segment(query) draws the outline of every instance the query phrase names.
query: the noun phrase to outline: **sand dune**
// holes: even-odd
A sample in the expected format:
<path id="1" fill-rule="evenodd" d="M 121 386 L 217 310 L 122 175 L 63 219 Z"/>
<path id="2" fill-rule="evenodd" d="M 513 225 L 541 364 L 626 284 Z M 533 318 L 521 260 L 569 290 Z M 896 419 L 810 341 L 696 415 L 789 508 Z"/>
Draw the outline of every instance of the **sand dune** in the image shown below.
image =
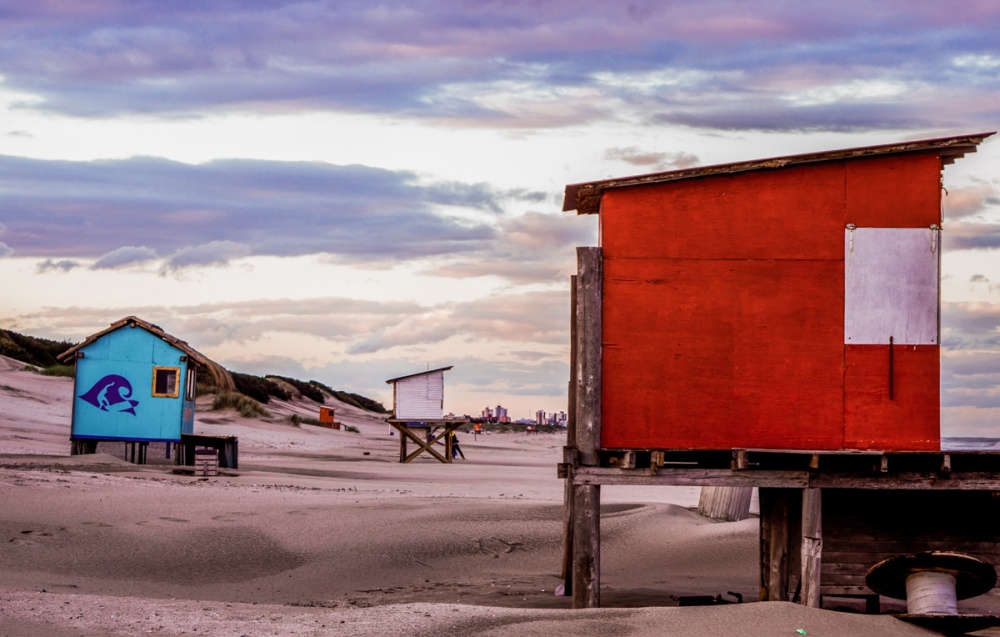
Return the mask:
<path id="1" fill-rule="evenodd" d="M 337 419 L 357 427 L 360 433 L 294 425 L 276 417 L 316 410 L 303 401 L 273 405 L 274 421 L 248 420 L 229 412 L 198 411 L 196 432 L 240 436 L 240 469 L 209 480 L 175 473 L 169 464 L 132 465 L 111 454 L 68 456 L 71 381 L 40 376 L 7 359 L 0 368 L 0 635 L 351 635 L 769 635 L 881 635 L 896 636 L 929 634 L 894 619 L 810 609 L 783 603 L 748 603 L 706 608 L 674 608 L 672 596 L 736 592 L 753 601 L 757 593 L 757 520 L 719 524 L 694 514 L 698 492 L 689 488 L 606 488 L 602 516 L 604 609 L 572 612 L 568 598 L 555 596 L 560 565 L 563 486 L 554 473 L 564 440 L 556 435 L 487 435 L 462 437 L 467 461 L 445 466 L 429 458 L 398 464 L 398 440 L 378 418 L 341 404 Z"/>

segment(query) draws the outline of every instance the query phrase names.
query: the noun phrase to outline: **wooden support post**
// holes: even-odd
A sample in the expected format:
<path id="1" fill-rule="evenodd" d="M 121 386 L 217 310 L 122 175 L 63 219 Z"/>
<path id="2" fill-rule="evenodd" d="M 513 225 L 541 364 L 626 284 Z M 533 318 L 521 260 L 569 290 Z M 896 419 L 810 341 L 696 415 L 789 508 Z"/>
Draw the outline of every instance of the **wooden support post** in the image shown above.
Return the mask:
<path id="1" fill-rule="evenodd" d="M 821 606 L 820 584 L 821 574 L 822 550 L 822 490 L 813 488 L 802 489 L 802 515 L 801 574 L 802 605 L 818 608 Z"/>
<path id="2" fill-rule="evenodd" d="M 597 452 L 600 446 L 602 337 L 602 285 L 603 269 L 601 248 L 577 248 L 578 264 L 576 306 L 576 351 L 577 363 L 574 372 L 576 384 L 576 414 L 575 433 L 581 464 L 585 466 L 598 466 L 599 461 Z"/>
<path id="3" fill-rule="evenodd" d="M 577 331 L 576 320 L 577 278 L 574 274 L 570 280 L 571 303 L 570 308 L 570 342 L 571 346 L 570 359 L 570 376 L 568 388 L 567 440 L 563 455 L 572 457 L 571 463 L 564 457 L 563 463 L 567 465 L 564 489 L 564 497 L 562 562 L 560 576 L 563 581 L 564 595 L 572 596 L 572 582 L 574 511 L 573 471 L 576 463 L 576 399 Z"/>
<path id="4" fill-rule="evenodd" d="M 453 439 L 450 430 L 446 427 L 444 431 L 444 436 L 445 458 L 447 463 L 453 463 Z"/>
<path id="5" fill-rule="evenodd" d="M 789 579 L 789 489 L 759 488 L 760 517 L 761 581 L 759 600 L 764 601 L 788 601 Z"/>
<path id="6" fill-rule="evenodd" d="M 98 441 L 86 439 L 71 439 L 71 455 L 84 455 L 96 453 L 97 445 Z"/>
<path id="7" fill-rule="evenodd" d="M 576 332 L 574 342 L 576 361 L 573 371 L 575 384 L 575 436 L 580 466 L 599 466 L 601 412 L 602 302 L 603 262 L 600 248 L 577 248 L 578 266 L 576 293 L 574 308 Z M 575 485 L 573 489 L 573 563 L 572 591 L 574 608 L 595 608 L 600 606 L 600 485 Z"/>
<path id="8" fill-rule="evenodd" d="M 749 466 L 749 462 L 747 450 L 743 449 L 737 449 L 733 451 L 733 459 L 731 463 L 731 468 L 734 470 L 746 470 Z"/>
<path id="9" fill-rule="evenodd" d="M 560 577 L 563 581 L 563 594 L 570 597 L 573 593 L 573 549 L 575 520 L 574 491 L 572 480 L 573 471 L 570 466 L 564 485 L 563 539 L 561 573 Z"/>
<path id="10" fill-rule="evenodd" d="M 740 521 L 749 517 L 753 487 L 735 487 L 705 486 L 701 488 L 698 510 L 698 514 L 712 519 L 728 521 Z"/>
<path id="11" fill-rule="evenodd" d="M 573 486 L 574 492 L 573 574 L 572 582 L 573 608 L 596 608 L 600 606 L 600 485 Z"/>

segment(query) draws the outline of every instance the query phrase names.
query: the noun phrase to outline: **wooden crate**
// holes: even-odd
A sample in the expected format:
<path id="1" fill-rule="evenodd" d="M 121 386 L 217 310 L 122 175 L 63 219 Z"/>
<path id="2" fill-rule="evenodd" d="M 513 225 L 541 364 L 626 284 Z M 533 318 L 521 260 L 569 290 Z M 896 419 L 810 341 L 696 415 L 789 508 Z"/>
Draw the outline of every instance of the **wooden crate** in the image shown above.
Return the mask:
<path id="1" fill-rule="evenodd" d="M 218 469 L 219 461 L 218 449 L 196 449 L 194 452 L 194 468 L 196 476 L 209 477 L 214 477 L 219 475 Z"/>

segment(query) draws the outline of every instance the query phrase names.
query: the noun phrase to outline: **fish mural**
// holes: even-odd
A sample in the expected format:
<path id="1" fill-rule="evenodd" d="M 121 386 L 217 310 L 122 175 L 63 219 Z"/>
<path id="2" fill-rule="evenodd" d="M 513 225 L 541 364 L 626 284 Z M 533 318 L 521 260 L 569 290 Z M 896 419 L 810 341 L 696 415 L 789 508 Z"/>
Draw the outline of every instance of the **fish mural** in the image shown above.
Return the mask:
<path id="1" fill-rule="evenodd" d="M 122 376 L 115 374 L 110 374 L 101 378 L 86 392 L 78 397 L 105 412 L 122 412 L 136 415 L 135 407 L 139 405 L 139 401 L 130 399 L 133 389 L 129 380 Z"/>

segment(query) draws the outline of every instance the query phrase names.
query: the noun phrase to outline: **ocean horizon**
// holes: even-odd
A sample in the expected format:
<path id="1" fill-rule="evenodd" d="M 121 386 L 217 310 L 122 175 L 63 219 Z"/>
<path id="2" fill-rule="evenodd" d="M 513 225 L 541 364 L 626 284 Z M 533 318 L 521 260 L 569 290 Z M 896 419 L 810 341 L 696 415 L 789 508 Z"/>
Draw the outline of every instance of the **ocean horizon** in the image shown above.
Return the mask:
<path id="1" fill-rule="evenodd" d="M 942 450 L 953 451 L 976 451 L 995 450 L 1000 451 L 1000 438 L 990 437 L 942 437 L 941 442 L 941 446 Z"/>

